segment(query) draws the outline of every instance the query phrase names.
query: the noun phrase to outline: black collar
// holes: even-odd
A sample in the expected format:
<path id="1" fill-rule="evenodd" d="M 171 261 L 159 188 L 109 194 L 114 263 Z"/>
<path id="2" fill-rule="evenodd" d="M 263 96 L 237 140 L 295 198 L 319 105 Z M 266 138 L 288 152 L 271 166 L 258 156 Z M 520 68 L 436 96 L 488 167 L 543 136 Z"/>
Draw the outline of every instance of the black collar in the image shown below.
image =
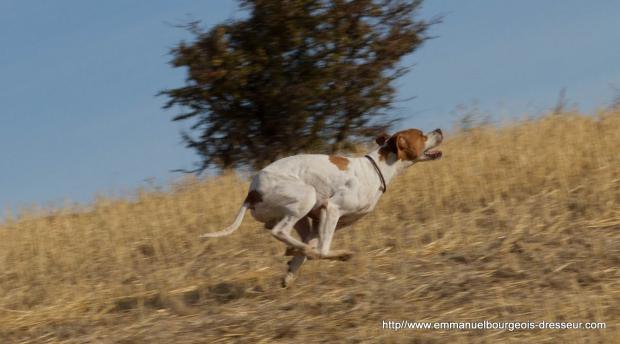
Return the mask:
<path id="1" fill-rule="evenodd" d="M 383 192 L 384 194 L 387 190 L 387 186 L 383 175 L 374 159 L 368 155 L 365 155 L 365 156 L 371 163 L 378 174 L 383 188 Z"/>

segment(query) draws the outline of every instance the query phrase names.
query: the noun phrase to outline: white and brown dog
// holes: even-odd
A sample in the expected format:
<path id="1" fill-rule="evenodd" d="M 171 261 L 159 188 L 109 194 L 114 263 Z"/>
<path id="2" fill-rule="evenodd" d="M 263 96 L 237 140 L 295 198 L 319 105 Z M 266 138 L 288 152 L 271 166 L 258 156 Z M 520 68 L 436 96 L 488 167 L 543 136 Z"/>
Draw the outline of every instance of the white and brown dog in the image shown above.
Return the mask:
<path id="1" fill-rule="evenodd" d="M 218 237 L 230 234 L 239 227 L 247 209 L 251 209 L 253 217 L 258 221 L 264 223 L 274 237 L 288 245 L 286 254 L 295 256 L 288 262 L 288 272 L 283 282 L 285 287 L 295 278 L 295 274 L 307 258 L 314 259 L 330 259 L 347 260 L 352 256 L 352 252 L 344 250 L 330 250 L 332 239 L 336 229 L 349 225 L 373 210 L 379 199 L 393 178 L 416 162 L 439 159 L 443 153 L 433 150 L 444 140 L 440 128 L 425 134 L 416 128 L 398 132 L 391 136 L 383 135 L 376 139 L 379 148 L 360 158 L 348 158 L 334 155 L 304 154 L 283 158 L 274 162 L 263 169 L 253 178 L 248 194 L 232 225 L 219 232 L 205 234 L 200 237 Z M 293 228 L 298 232 L 300 241 L 290 234 Z"/>

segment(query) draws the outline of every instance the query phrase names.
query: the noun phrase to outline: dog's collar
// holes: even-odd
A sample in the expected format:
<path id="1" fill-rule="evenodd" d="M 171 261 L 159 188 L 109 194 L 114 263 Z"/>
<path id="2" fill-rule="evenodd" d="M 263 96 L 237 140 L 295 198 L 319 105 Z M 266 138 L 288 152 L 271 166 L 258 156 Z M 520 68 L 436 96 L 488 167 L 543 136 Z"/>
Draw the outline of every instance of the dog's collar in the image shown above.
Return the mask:
<path id="1" fill-rule="evenodd" d="M 387 186 L 384 177 L 377 164 L 371 156 L 367 155 L 364 156 L 370 161 L 377 173 L 380 179 L 383 189 L 382 193 L 383 192 L 384 194 L 387 190 Z"/>

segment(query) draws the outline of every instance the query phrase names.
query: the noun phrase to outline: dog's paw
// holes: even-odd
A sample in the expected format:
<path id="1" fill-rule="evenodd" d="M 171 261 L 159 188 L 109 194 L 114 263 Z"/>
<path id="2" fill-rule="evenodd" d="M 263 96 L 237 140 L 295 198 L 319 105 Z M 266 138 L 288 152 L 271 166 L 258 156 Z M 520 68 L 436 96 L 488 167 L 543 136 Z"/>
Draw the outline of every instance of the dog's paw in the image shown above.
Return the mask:
<path id="1" fill-rule="evenodd" d="M 351 251 L 345 250 L 340 250 L 333 253 L 334 258 L 340 261 L 346 261 L 350 260 L 353 256 L 355 254 Z"/>
<path id="2" fill-rule="evenodd" d="M 285 277 L 282 280 L 281 284 L 282 288 L 288 288 L 292 283 L 295 279 L 296 277 L 295 275 L 291 273 L 287 273 Z"/>
<path id="3" fill-rule="evenodd" d="M 322 258 L 320 253 L 316 250 L 313 248 L 308 248 L 304 249 L 303 253 L 309 260 L 316 259 L 320 259 Z"/>

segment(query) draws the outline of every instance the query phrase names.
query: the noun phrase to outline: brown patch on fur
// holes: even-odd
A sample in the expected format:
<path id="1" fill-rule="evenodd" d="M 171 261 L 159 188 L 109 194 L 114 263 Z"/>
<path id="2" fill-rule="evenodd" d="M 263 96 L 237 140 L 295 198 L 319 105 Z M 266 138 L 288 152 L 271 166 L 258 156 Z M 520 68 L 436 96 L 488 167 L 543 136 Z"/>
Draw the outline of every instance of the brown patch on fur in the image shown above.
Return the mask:
<path id="1" fill-rule="evenodd" d="M 255 204 L 263 201 L 261 193 L 255 190 L 250 190 L 244 202 L 245 203 L 249 204 L 249 209 L 253 209 Z"/>
<path id="2" fill-rule="evenodd" d="M 329 157 L 329 161 L 338 167 L 338 169 L 342 170 L 343 171 L 347 170 L 348 165 L 350 161 L 346 158 L 341 156 L 331 155 Z"/>
<path id="3" fill-rule="evenodd" d="M 417 129 L 408 129 L 396 133 L 388 139 L 386 146 L 381 148 L 379 152 L 380 156 L 380 160 L 385 160 L 391 152 L 392 153 L 396 154 L 398 160 L 406 160 L 413 161 L 419 156 L 423 154 L 425 143 L 427 138 L 423 133 L 423 132 Z"/>

